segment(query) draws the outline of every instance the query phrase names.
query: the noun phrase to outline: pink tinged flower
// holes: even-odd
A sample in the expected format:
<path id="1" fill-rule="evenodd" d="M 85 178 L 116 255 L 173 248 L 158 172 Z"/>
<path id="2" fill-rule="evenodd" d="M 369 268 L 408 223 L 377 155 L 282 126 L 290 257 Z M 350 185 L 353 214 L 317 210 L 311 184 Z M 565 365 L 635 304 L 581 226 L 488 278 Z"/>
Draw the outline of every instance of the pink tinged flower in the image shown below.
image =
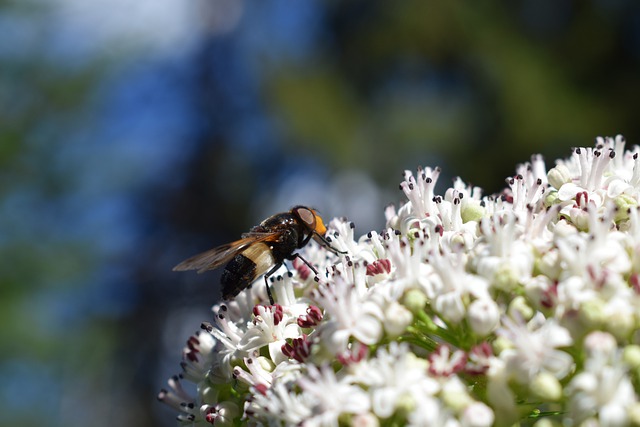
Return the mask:
<path id="1" fill-rule="evenodd" d="M 212 351 L 218 343 L 213 336 L 205 331 L 198 331 L 188 339 L 187 343 L 183 350 L 183 360 L 182 367 L 186 376 L 190 378 L 199 379 L 210 369 L 210 364 L 212 360 L 217 355 Z"/>
<path id="2" fill-rule="evenodd" d="M 351 420 L 351 427 L 380 427 L 380 421 L 377 416 L 371 413 L 361 413 L 363 414 L 358 414 L 354 416 Z"/>
<path id="3" fill-rule="evenodd" d="M 234 426 L 234 420 L 238 419 L 241 415 L 240 410 L 236 404 L 232 402 L 222 402 L 213 406 L 209 405 L 205 405 L 199 409 L 202 414 L 204 419 L 204 420 L 210 424 L 218 426 Z"/>
<path id="4" fill-rule="evenodd" d="M 291 343 L 287 343 L 282 346 L 282 353 L 286 356 L 295 360 L 301 363 L 307 359 L 311 353 L 311 345 L 312 343 L 308 340 L 306 335 L 304 335 L 300 338 L 294 338 Z"/>
<path id="5" fill-rule="evenodd" d="M 256 305 L 253 310 L 254 317 L 254 323 L 257 322 L 260 317 L 266 310 L 270 310 L 273 314 L 273 319 L 274 325 L 278 325 L 282 321 L 283 315 L 283 308 L 280 304 L 275 304 L 271 306 L 263 305 Z"/>
<path id="6" fill-rule="evenodd" d="M 385 275 L 391 273 L 391 263 L 389 259 L 380 259 L 373 262 L 374 263 L 367 264 L 366 268 L 366 272 L 367 276 Z"/>
<path id="7" fill-rule="evenodd" d="M 369 352 L 369 347 L 357 341 L 352 343 L 349 348 L 340 354 L 336 356 L 337 360 L 343 365 L 348 366 L 356 364 L 362 361 L 367 359 Z"/>
<path id="8" fill-rule="evenodd" d="M 429 366 L 428 371 L 431 375 L 439 377 L 447 377 L 457 373 L 463 370 L 467 362 L 467 357 L 465 352 L 461 350 L 451 351 L 448 345 L 439 345 L 435 351 L 429 355 Z"/>
<path id="9" fill-rule="evenodd" d="M 556 306 L 558 298 L 558 286 L 557 282 L 555 282 L 550 284 L 547 288 L 542 290 L 540 294 L 540 302 L 539 300 L 541 306 L 548 309 Z"/>
<path id="10" fill-rule="evenodd" d="M 302 328 L 311 328 L 316 326 L 322 321 L 323 317 L 322 312 L 317 306 L 311 305 L 307 307 L 306 314 L 298 317 L 297 322 L 298 326 Z"/>
<path id="11" fill-rule="evenodd" d="M 491 365 L 492 362 L 495 358 L 490 344 L 486 341 L 471 348 L 467 355 L 467 363 L 464 369 L 465 372 L 472 375 L 481 375 L 486 374 Z"/>
<path id="12" fill-rule="evenodd" d="M 270 357 L 276 363 L 289 359 L 282 354 L 282 347 L 286 339 L 291 339 L 301 337 L 301 331 L 298 325 L 295 318 L 283 310 L 281 306 L 275 305 L 273 306 L 255 306 L 255 309 L 258 314 L 250 325 L 238 345 L 238 349 L 245 352 L 249 352 L 260 349 L 261 347 L 268 346 Z"/>
<path id="13" fill-rule="evenodd" d="M 312 270 L 309 268 L 307 264 L 302 261 L 297 257 L 292 261 L 292 263 L 294 268 L 298 273 L 299 276 L 301 280 L 305 281 L 310 278 L 313 274 Z"/>
<path id="14" fill-rule="evenodd" d="M 637 273 L 633 273 L 629 278 L 629 283 L 631 287 L 636 295 L 640 295 L 640 275 Z"/>

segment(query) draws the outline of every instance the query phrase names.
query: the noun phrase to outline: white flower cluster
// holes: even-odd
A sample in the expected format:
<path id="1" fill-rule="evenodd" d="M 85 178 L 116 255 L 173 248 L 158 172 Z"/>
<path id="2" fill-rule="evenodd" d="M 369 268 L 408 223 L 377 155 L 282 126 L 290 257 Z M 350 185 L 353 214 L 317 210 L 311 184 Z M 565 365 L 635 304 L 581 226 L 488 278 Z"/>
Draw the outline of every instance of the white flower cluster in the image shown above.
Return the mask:
<path id="1" fill-rule="evenodd" d="M 269 305 L 262 285 L 242 292 L 234 301 L 214 306 L 214 320 L 189 340 L 184 352 L 183 373 L 171 379 L 159 397 L 180 411 L 179 422 L 184 425 L 289 425 L 322 426 L 355 425 L 475 426 L 510 425 L 526 419 L 546 425 L 624 426 L 640 424 L 640 333 L 640 171 L 639 148 L 625 151 L 625 141 L 621 137 L 597 139 L 595 148 L 576 148 L 569 159 L 558 161 L 548 173 L 540 155 L 520 167 L 500 195 L 488 196 L 458 180 L 440 196 L 434 192 L 440 169 L 419 169 L 416 175 L 406 171 L 401 187 L 409 202 L 386 210 L 387 229 L 355 238 L 353 225 L 344 220 L 332 220 L 327 237 L 333 247 L 347 254 L 338 256 L 312 243 L 300 253 L 321 272 L 316 278 L 303 262 L 294 261 L 292 272 L 271 281 L 277 304 Z M 197 384 L 197 395 L 191 396 L 181 386 L 182 379 Z"/>

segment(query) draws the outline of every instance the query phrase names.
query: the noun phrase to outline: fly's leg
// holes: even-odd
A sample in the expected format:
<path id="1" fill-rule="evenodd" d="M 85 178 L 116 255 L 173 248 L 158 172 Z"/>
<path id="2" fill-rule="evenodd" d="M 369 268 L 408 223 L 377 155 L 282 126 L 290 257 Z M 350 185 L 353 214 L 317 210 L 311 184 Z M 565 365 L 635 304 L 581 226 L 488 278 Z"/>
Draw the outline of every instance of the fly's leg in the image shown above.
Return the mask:
<path id="1" fill-rule="evenodd" d="M 268 282 L 268 278 L 276 271 L 281 267 L 282 263 L 277 263 L 266 273 L 264 275 L 265 282 L 267 294 L 270 302 L 270 306 L 275 304 L 273 296 Z"/>
<path id="2" fill-rule="evenodd" d="M 296 257 L 303 261 L 314 273 L 317 276 L 319 274 L 318 272 L 307 260 L 297 253 L 294 255 L 294 259 Z"/>

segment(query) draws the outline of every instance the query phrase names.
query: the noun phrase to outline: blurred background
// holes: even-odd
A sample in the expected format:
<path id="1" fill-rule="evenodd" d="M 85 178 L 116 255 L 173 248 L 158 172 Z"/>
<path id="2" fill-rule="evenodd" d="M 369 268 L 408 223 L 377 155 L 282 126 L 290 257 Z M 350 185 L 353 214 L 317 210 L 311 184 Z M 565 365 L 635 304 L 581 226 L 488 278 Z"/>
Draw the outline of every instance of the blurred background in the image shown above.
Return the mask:
<path id="1" fill-rule="evenodd" d="M 218 299 L 219 272 L 202 275 L 172 272 L 171 267 L 188 256 L 231 240 L 267 216 L 300 203 L 317 207 L 326 219 L 345 215 L 355 222 L 357 236 L 384 226 L 383 206 L 403 199 L 398 187 L 403 170 L 424 166 L 443 168 L 440 184 L 444 190 L 456 175 L 492 193 L 502 190 L 505 178 L 534 153 L 542 153 L 550 166 L 555 158 L 569 156 L 571 146 L 591 145 L 595 136 L 623 133 L 631 144 L 640 142 L 638 103 L 640 96 L 640 3 L 629 0 L 537 0 L 465 2 L 408 1 L 163 0 L 0 0 L 0 426 L 173 426 L 175 413 L 155 400 L 167 377 L 178 372 L 181 348 Z"/>

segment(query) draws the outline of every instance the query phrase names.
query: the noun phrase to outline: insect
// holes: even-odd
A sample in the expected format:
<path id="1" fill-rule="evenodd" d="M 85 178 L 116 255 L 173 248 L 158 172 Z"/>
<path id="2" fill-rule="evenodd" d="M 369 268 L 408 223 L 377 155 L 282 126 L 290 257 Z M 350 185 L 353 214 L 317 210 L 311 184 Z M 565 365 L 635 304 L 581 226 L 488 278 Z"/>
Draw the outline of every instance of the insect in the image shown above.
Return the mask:
<path id="1" fill-rule="evenodd" d="M 305 246 L 312 238 L 330 251 L 336 254 L 345 253 L 332 247 L 325 237 L 326 229 L 322 219 L 315 210 L 304 206 L 295 206 L 290 211 L 276 214 L 266 219 L 246 233 L 242 234 L 240 239 L 209 250 L 194 256 L 182 262 L 173 268 L 174 271 L 196 270 L 200 273 L 226 265 L 221 278 L 223 300 L 232 299 L 251 284 L 258 276 L 264 275 L 267 292 L 271 305 L 274 301 L 267 279 L 283 265 L 284 261 L 299 258 L 317 275 L 317 270 L 306 260 L 295 251 Z"/>

